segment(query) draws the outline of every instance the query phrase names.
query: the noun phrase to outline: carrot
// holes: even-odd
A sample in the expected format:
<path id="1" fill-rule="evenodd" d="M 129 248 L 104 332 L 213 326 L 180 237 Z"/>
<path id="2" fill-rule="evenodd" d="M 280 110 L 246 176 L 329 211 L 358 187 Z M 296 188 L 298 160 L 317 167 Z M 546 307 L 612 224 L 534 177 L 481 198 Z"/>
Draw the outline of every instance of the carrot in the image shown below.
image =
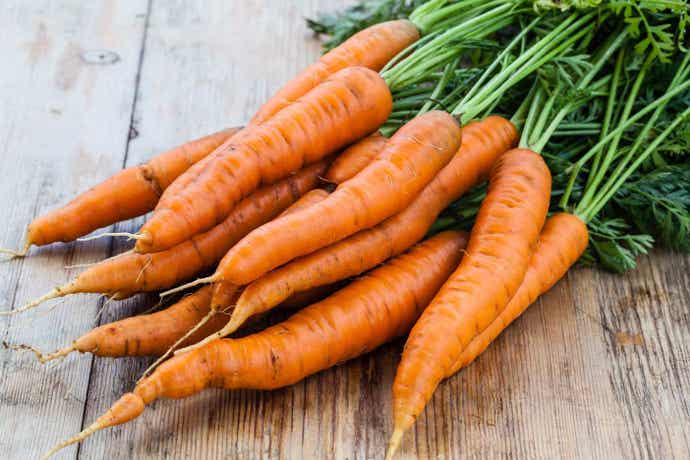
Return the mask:
<path id="1" fill-rule="evenodd" d="M 144 375 L 154 368 L 168 356 L 172 352 L 185 342 L 189 342 L 188 337 L 196 335 L 197 331 L 202 329 L 206 330 L 206 323 L 217 316 L 218 308 L 212 308 L 207 311 L 206 315 L 200 318 L 194 327 L 188 329 L 188 333 L 177 340 L 166 352 L 145 371 Z M 323 200 L 330 194 L 326 191 L 321 189 L 314 189 L 304 195 L 281 213 L 279 217 L 288 215 L 292 213 L 297 212 Z M 238 290 L 237 286 L 227 283 L 217 283 L 212 290 L 212 298 L 221 303 L 228 306 L 234 305 L 238 297 Z M 222 328 L 216 328 L 211 334 L 215 333 Z M 309 296 L 304 297 L 308 300 Z"/>
<path id="2" fill-rule="evenodd" d="M 266 103 L 251 121 L 251 125 L 263 124 L 284 108 L 293 103 L 323 82 L 337 71 L 354 66 L 363 66 L 370 69 L 379 70 L 391 59 L 420 37 L 415 25 L 405 20 L 397 20 L 375 25 L 355 35 L 335 49 L 323 56 L 319 62 L 307 69 Z M 161 198 L 159 206 L 165 208 L 179 206 L 174 197 L 195 182 L 195 176 L 190 174 L 178 181 L 170 192 Z M 151 235 L 146 235 L 137 244 L 138 252 L 152 252 L 159 249 L 150 248 L 148 240 Z M 212 159 L 208 159 L 197 167 L 198 172 L 207 167 Z"/>
<path id="3" fill-rule="evenodd" d="M 80 195 L 66 205 L 36 218 L 28 227 L 25 245 L 21 252 L 2 250 L 15 256 L 24 256 L 32 245 L 41 246 L 56 242 L 65 242 L 72 241 L 97 229 L 124 220 L 142 215 L 154 209 L 161 194 L 173 180 L 195 163 L 210 153 L 241 129 L 230 128 L 189 142 L 156 156 L 145 164 L 125 169 Z"/>
<path id="4" fill-rule="evenodd" d="M 78 338 L 69 346 L 49 354 L 44 354 L 32 347 L 22 345 L 18 348 L 28 348 L 36 354 L 39 360 L 44 363 L 56 359 L 62 358 L 74 352 L 89 353 L 99 357 L 118 358 L 122 357 L 161 356 L 210 312 L 212 291 L 211 286 L 205 286 L 169 307 L 158 312 L 130 317 L 97 327 Z M 323 299 L 335 291 L 336 285 L 327 285 L 294 295 L 281 304 L 279 308 L 289 310 L 295 310 Z M 219 312 L 186 339 L 180 342 L 180 346 L 190 345 L 221 329 L 227 322 L 227 314 Z"/>
<path id="5" fill-rule="evenodd" d="M 326 199 L 308 208 L 268 223 L 251 232 L 228 252 L 209 281 L 220 282 L 229 282 L 238 286 L 246 285 L 269 271 L 299 256 L 307 254 L 376 224 L 406 207 L 449 161 L 460 146 L 461 130 L 454 118 L 444 112 L 434 111 L 416 118 L 404 126 L 389 140 L 379 158 L 354 177 L 342 184 Z"/>
<path id="6" fill-rule="evenodd" d="M 548 218 L 543 228 L 522 283 L 510 301 L 491 324 L 470 342 L 448 374 L 449 376 L 468 365 L 489 346 L 508 325 L 518 317 L 540 296 L 545 293 L 558 281 L 565 275 L 568 270 L 580 257 L 588 245 L 589 235 L 586 224 L 579 218 L 573 214 L 565 213 L 559 213 Z"/>
<path id="7" fill-rule="evenodd" d="M 246 286 L 233 310 L 229 323 L 220 333 L 229 335 L 248 318 L 256 314 L 271 309 L 295 293 L 355 276 L 404 251 L 423 238 L 441 211 L 472 187 L 486 179 L 492 166 L 500 155 L 515 145 L 518 138 L 517 129 L 507 120 L 497 116 L 491 116 L 482 121 L 470 123 L 464 127 L 461 147 L 453 158 L 424 189 L 406 209 L 375 227 L 360 232 L 329 246 L 297 259 L 268 273 Z M 218 306 L 223 303 L 217 300 Z"/>
<path id="8" fill-rule="evenodd" d="M 250 124 L 261 124 L 292 103 L 336 72 L 347 67 L 356 66 L 363 66 L 373 70 L 378 71 L 399 53 L 419 39 L 419 32 L 414 24 L 406 20 L 396 20 L 376 24 L 355 34 L 340 45 L 321 57 L 318 61 L 307 68 L 271 97 L 258 111 L 251 120 Z"/>
<path id="9" fill-rule="evenodd" d="M 326 190 L 320 189 L 313 189 L 306 193 L 302 196 L 289 207 L 278 216 L 279 218 L 294 212 L 296 212 L 311 206 L 312 205 L 321 201 L 330 195 Z"/>
<path id="10" fill-rule="evenodd" d="M 337 156 L 325 175 L 325 180 L 330 183 L 338 185 L 353 177 L 373 161 L 383 150 L 388 139 L 378 131 L 361 140 L 344 150 L 341 154 Z"/>
<path id="11" fill-rule="evenodd" d="M 140 230 L 135 248 L 137 252 L 157 252 L 175 245 L 215 225 L 224 219 L 239 200 L 250 193 L 263 182 L 273 182 L 299 169 L 376 130 L 385 120 L 391 111 L 392 99 L 386 83 L 374 71 L 361 67 L 351 67 L 338 72 L 261 125 L 251 126 L 215 151 L 208 159 L 193 166 L 178 179 L 181 187 L 173 186 L 165 192 L 151 219 Z"/>
<path id="12" fill-rule="evenodd" d="M 318 286 L 308 290 L 296 293 L 284 300 L 278 307 L 279 309 L 294 310 L 299 309 L 324 299 L 347 284 L 345 281 L 343 281 L 321 286 Z M 224 322 L 227 324 L 227 315 Z"/>
<path id="13" fill-rule="evenodd" d="M 487 195 L 480 208 L 468 245 L 466 255 L 459 267 L 442 288 L 414 326 L 406 343 L 393 386 L 393 401 L 395 425 L 387 455 L 390 459 L 398 446 L 404 432 L 410 428 L 442 379 L 447 376 L 463 351 L 475 337 L 492 323 L 518 289 L 524 277 L 548 210 L 551 185 L 551 177 L 547 166 L 538 154 L 526 149 L 513 149 L 500 157 L 492 171 Z"/>
<path id="14" fill-rule="evenodd" d="M 209 311 L 212 292 L 209 287 L 204 287 L 164 310 L 150 314 L 131 317 L 95 328 L 77 339 L 68 347 L 47 355 L 37 352 L 40 361 L 45 362 L 66 356 L 72 352 L 91 353 L 100 357 L 157 356 L 162 354 L 180 337 L 195 325 Z M 194 343 L 204 337 L 203 332 L 211 333 L 221 327 L 227 320 L 224 314 L 219 313 L 194 334 L 184 343 Z"/>
<path id="15" fill-rule="evenodd" d="M 149 254 L 140 254 L 132 253 L 106 260 L 86 270 L 70 282 L 29 303 L 22 307 L 7 313 L 17 313 L 34 307 L 46 300 L 77 293 L 102 293 L 121 298 L 140 292 L 161 290 L 175 285 L 215 265 L 233 245 L 250 231 L 273 218 L 298 199 L 301 195 L 314 188 L 328 165 L 328 158 L 312 165 L 277 183 L 260 189 L 241 202 L 222 223 L 205 233 L 201 234 L 166 251 Z"/>
<path id="16" fill-rule="evenodd" d="M 405 20 L 395 20 L 374 25 L 354 35 L 337 47 L 321 57 L 319 61 L 306 69 L 293 79 L 273 96 L 259 109 L 250 122 L 250 126 L 262 124 L 286 107 L 295 102 L 317 86 L 339 71 L 349 67 L 362 66 L 377 71 L 382 69 L 384 65 L 410 45 L 419 39 L 419 33 L 415 25 Z M 172 194 L 162 199 L 162 203 L 167 204 L 170 198 L 188 186 L 193 182 L 193 177 L 188 177 L 176 183 Z"/>
<path id="17" fill-rule="evenodd" d="M 96 431 L 132 420 L 141 414 L 146 406 L 161 397 L 174 398 L 188 397 L 208 387 L 270 389 L 286 386 L 317 372 L 367 352 L 390 340 L 407 332 L 417 317 L 459 262 L 467 236 L 460 232 L 444 232 L 421 244 L 409 252 L 391 261 L 352 283 L 328 298 L 297 313 L 287 320 L 263 331 L 240 339 L 227 339 L 215 341 L 193 351 L 173 358 L 164 363 L 151 375 L 138 383 L 132 393 L 127 393 L 90 426 L 76 436 L 62 443 L 50 451 L 49 455 L 66 446 L 81 441 Z"/>
<path id="18" fill-rule="evenodd" d="M 232 248 L 221 261 L 214 274 L 168 291 L 164 295 L 207 282 L 223 283 L 214 292 L 212 312 L 229 306 L 227 296 L 236 289 L 258 278 L 274 268 L 302 255 L 310 253 L 377 223 L 408 205 L 420 191 L 452 157 L 460 146 L 461 130 L 456 120 L 445 112 L 433 111 L 416 118 L 401 128 L 390 140 L 377 160 L 352 179 L 342 184 L 326 199 L 310 207 L 275 220 L 253 231 Z M 196 347 L 225 334 L 225 329 L 192 346 Z M 320 216 L 330 216 L 326 221 Z"/>

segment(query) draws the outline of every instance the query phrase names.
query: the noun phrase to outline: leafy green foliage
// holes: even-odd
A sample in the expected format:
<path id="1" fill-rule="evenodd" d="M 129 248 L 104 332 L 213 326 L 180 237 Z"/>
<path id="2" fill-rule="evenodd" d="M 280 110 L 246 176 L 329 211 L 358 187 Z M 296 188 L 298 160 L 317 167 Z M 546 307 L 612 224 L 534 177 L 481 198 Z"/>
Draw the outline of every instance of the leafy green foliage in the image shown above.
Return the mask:
<path id="1" fill-rule="evenodd" d="M 641 255 L 647 254 L 648 250 L 652 248 L 655 239 L 649 234 L 630 234 L 630 225 L 620 218 L 610 218 L 606 219 L 595 219 L 589 224 L 590 232 L 590 253 L 587 257 L 590 261 L 594 259 L 604 268 L 617 273 L 623 273 L 634 268 L 636 264 L 636 258 Z"/>
<path id="2" fill-rule="evenodd" d="M 673 249 L 690 252 L 690 164 L 684 163 L 655 170 L 642 176 L 623 187 L 614 198 L 615 203 L 637 228 L 646 233 L 652 234 L 665 245 Z"/>
<path id="3" fill-rule="evenodd" d="M 430 0 L 360 0 L 358 3 L 342 11 L 331 13 L 322 13 L 315 19 L 306 19 L 308 27 L 316 34 L 330 36 L 323 44 L 324 51 L 328 51 L 340 44 L 357 32 L 377 23 L 396 19 L 405 18 L 416 8 Z"/>
<path id="4" fill-rule="evenodd" d="M 405 78 L 398 78 L 392 88 L 395 103 L 391 116 L 381 129 L 388 136 L 424 109 L 456 110 L 459 102 L 483 92 L 496 73 L 508 75 L 494 84 L 498 88 L 506 82 L 512 86 L 474 113 L 464 114 L 469 119 L 491 113 L 509 116 L 522 131 L 535 134 L 524 144 L 540 150 L 553 176 L 551 211 L 574 210 L 582 202 L 590 230 L 590 246 L 582 261 L 619 273 L 635 268 L 636 259 L 651 248 L 655 239 L 672 248 L 690 251 L 690 119 L 678 124 L 679 115 L 690 107 L 690 90 L 675 95 L 647 125 L 646 118 L 628 124 L 598 150 L 591 149 L 628 117 L 648 106 L 668 92 L 673 79 L 688 62 L 681 54 L 687 46 L 688 0 L 515 0 L 509 14 L 490 13 L 497 3 L 460 5 L 464 0 L 361 0 L 355 6 L 334 15 L 323 15 L 308 24 L 316 33 L 332 35 L 324 47 L 331 49 L 356 32 L 376 22 L 409 16 L 417 5 L 425 5 L 410 16 L 435 25 L 428 40 L 414 51 L 417 59 L 405 60 Z M 598 20 L 586 34 L 533 67 L 525 66 L 534 44 L 570 18 L 594 15 L 587 9 L 596 10 Z M 486 191 L 485 184 L 472 190 L 442 213 L 430 232 L 451 228 L 471 229 Z M 654 141 L 660 142 L 616 193 L 617 183 L 609 195 L 608 180 L 614 180 Z M 467 34 L 479 13 L 490 14 L 482 27 L 495 27 L 488 34 Z M 451 29 L 460 31 L 443 40 L 433 41 Z M 591 152 L 599 160 L 580 162 L 582 157 Z M 402 68 L 395 63 L 386 72 Z M 537 12 L 523 8 L 531 3 Z M 666 129 L 675 121 L 673 132 Z M 533 21 L 536 27 L 525 30 Z M 688 80 L 687 71 L 680 80 Z M 533 96 L 540 87 L 539 98 Z"/>
<path id="5" fill-rule="evenodd" d="M 689 21 L 688 16 L 689 7 L 687 0 L 533 0 L 534 7 L 537 11 L 553 9 L 564 11 L 571 9 L 597 9 L 610 12 L 617 16 L 622 17 L 630 35 L 637 40 L 634 49 L 639 54 L 650 53 L 660 61 L 666 63 L 670 62 L 675 51 L 684 49 L 684 41 Z"/>

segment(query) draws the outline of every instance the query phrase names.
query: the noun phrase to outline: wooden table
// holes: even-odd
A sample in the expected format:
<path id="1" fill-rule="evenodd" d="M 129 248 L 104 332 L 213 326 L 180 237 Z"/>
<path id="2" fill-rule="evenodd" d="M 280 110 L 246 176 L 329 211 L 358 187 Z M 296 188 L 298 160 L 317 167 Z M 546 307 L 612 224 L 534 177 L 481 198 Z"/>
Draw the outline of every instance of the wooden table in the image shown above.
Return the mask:
<path id="1" fill-rule="evenodd" d="M 83 189 L 166 148 L 217 129 L 245 122 L 263 100 L 319 54 L 319 44 L 308 34 L 303 18 L 321 10 L 341 7 L 343 0 L 88 1 L 5 0 L 0 11 L 0 204 L 0 247 L 18 247 L 26 226 L 34 216 L 63 203 Z M 665 252 L 641 260 L 638 269 L 626 276 L 614 276 L 594 270 L 575 269 L 504 333 L 476 363 L 441 385 L 429 407 L 405 439 L 400 458 L 688 458 L 690 438 L 690 258 Z M 402 343 L 398 341 L 370 354 L 279 391 L 208 391 L 184 401 L 159 401 L 135 422 L 99 433 L 81 445 L 68 448 L 56 458 L 344 458 L 381 458 L 391 429 L 391 384 Z M 135 382 L 149 359 L 96 360 L 88 355 L 73 356 L 54 366 L 41 367 L 30 353 L 0 350 L 0 459 L 36 458 L 51 446 L 90 423 Z M 20 316 L 0 318 L 1 339 L 11 343 L 28 343 L 46 350 L 58 348 L 96 325 L 130 315 L 151 305 L 150 297 L 108 306 L 99 320 L 102 298 L 83 295 L 69 298 L 51 311 L 48 307 Z M 123 248 L 118 243 L 102 240 L 33 250 L 30 258 L 0 264 L 0 305 L 6 309 L 34 298 L 79 272 L 63 266 L 98 261 Z M 137 230 L 142 219 L 116 226 L 116 230 Z"/>

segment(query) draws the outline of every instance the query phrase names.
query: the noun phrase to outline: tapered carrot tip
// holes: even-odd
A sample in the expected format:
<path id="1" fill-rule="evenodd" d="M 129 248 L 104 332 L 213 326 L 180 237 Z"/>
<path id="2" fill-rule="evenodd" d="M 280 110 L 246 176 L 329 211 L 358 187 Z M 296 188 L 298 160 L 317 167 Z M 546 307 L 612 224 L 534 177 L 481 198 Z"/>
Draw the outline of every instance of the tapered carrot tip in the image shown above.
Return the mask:
<path id="1" fill-rule="evenodd" d="M 235 316 L 231 317 L 227 324 L 220 330 L 208 336 L 195 344 L 185 347 L 175 351 L 174 355 L 183 354 L 205 345 L 214 340 L 223 338 L 235 332 L 246 320 L 246 315 L 240 316 Z"/>
<path id="2" fill-rule="evenodd" d="M 32 349 L 36 354 L 39 361 L 44 364 L 50 361 L 56 360 L 57 359 L 61 359 L 67 356 L 73 352 L 77 350 L 76 345 L 70 345 L 70 346 L 63 348 L 52 353 L 47 354 L 43 354 Z"/>
<path id="3" fill-rule="evenodd" d="M 78 238 L 77 241 L 83 242 L 108 237 L 127 237 L 128 240 L 145 240 L 149 239 L 145 236 L 140 234 L 136 234 L 125 232 L 107 232 L 103 233 L 86 237 Z"/>
<path id="4" fill-rule="evenodd" d="M 160 297 L 162 298 L 170 295 L 187 289 L 195 286 L 203 284 L 207 284 L 215 282 L 214 276 L 210 276 L 205 278 L 201 278 L 174 288 L 167 291 L 161 292 Z"/>
<path id="5" fill-rule="evenodd" d="M 81 442 L 92 434 L 105 428 L 125 423 L 137 417 L 143 412 L 145 405 L 141 397 L 133 393 L 126 393 L 103 415 L 87 428 L 75 436 L 53 447 L 42 459 L 45 460 L 67 446 Z"/>
<path id="6" fill-rule="evenodd" d="M 104 260 L 89 263 L 79 264 L 68 265 L 64 266 L 65 269 L 86 268 L 96 265 L 103 262 L 109 261 L 135 253 L 133 249 L 114 255 Z"/>
<path id="7" fill-rule="evenodd" d="M 20 251 L 9 249 L 0 248 L 0 253 L 11 256 L 5 260 L 11 260 L 15 258 L 21 258 L 26 256 L 32 244 L 30 241 L 27 241 L 24 246 Z"/>
<path id="8" fill-rule="evenodd" d="M 5 347 L 15 351 L 21 350 L 25 350 L 30 351 L 35 354 L 39 362 L 44 363 L 51 361 L 56 359 L 63 358 L 72 352 L 78 349 L 73 345 L 70 346 L 49 354 L 45 354 L 38 349 L 29 345 L 23 344 L 15 345 L 6 343 L 2 343 Z"/>
<path id="9" fill-rule="evenodd" d="M 398 449 L 401 442 L 404 431 L 396 427 L 390 439 L 385 459 L 388 460 L 392 460 L 395 454 Z"/>
<path id="10" fill-rule="evenodd" d="M 137 382 L 137 385 L 143 381 L 149 374 L 151 372 L 172 353 L 177 349 L 177 347 L 190 337 L 214 316 L 216 311 L 210 310 L 199 322 L 184 335 L 177 340 L 168 350 L 146 369 L 140 378 Z"/>
<path id="11" fill-rule="evenodd" d="M 69 294 L 73 293 L 73 287 L 72 282 L 64 286 L 56 287 L 46 294 L 32 301 L 17 309 L 6 311 L 0 312 L 0 316 L 5 316 L 17 314 L 34 308 L 46 301 L 53 299 L 62 297 Z"/>
<path id="12" fill-rule="evenodd" d="M 175 356 L 189 352 L 193 350 L 201 347 L 214 340 L 222 338 L 225 335 L 221 332 L 217 332 L 196 343 L 180 349 L 175 351 L 174 354 Z"/>

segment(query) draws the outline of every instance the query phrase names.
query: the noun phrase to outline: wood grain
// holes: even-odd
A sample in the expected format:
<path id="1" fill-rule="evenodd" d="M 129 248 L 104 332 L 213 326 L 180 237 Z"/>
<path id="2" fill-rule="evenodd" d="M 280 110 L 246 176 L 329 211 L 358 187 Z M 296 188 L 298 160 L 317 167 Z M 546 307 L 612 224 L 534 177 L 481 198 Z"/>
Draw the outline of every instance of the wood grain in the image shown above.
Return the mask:
<path id="1" fill-rule="evenodd" d="M 7 247 L 19 247 L 26 226 L 34 216 L 67 200 L 76 193 L 114 173 L 122 167 L 136 80 L 146 2 L 61 2 L 38 0 L 30 2 L 4 2 L 0 14 L 0 54 L 3 64 L 0 74 L 0 176 L 0 197 L 3 226 L 0 230 L 0 245 Z M 38 364 L 32 355 L 2 350 L 0 354 L 0 458 L 36 458 L 59 439 L 81 428 L 91 365 L 90 359 L 71 362 L 58 368 L 46 368 Z M 66 281 L 74 272 L 63 269 L 65 265 L 100 259 L 107 255 L 110 243 L 102 241 L 78 245 L 60 245 L 33 252 L 31 258 L 1 263 L 0 291 L 2 309 L 23 303 Z M 27 343 L 49 350 L 64 344 L 73 337 L 94 326 L 98 301 L 83 296 L 66 302 L 51 313 L 40 312 L 0 319 L 3 340 L 12 343 Z M 73 458 L 77 452 L 75 447 L 66 450 L 62 458 Z"/>
<path id="2" fill-rule="evenodd" d="M 166 148 L 220 128 L 245 122 L 264 99 L 318 55 L 319 44 L 311 38 L 301 18 L 346 4 L 343 0 L 184 1 L 66 2 L 8 0 L 0 12 L 0 51 L 6 71 L 0 72 L 0 140 L 0 194 L 0 246 L 18 247 L 26 224 L 38 213 L 62 202 L 125 165 L 133 165 Z M 690 257 L 657 252 L 626 277 L 577 268 L 514 323 L 474 364 L 442 384 L 420 420 L 404 440 L 400 458 L 583 458 L 687 458 L 690 442 Z M 365 356 L 275 392 L 210 390 L 187 400 L 158 402 L 133 423 L 99 433 L 82 445 L 66 450 L 56 458 L 188 458 L 363 459 L 382 458 L 391 426 L 391 385 L 403 343 L 399 340 Z M 135 382 L 149 361 L 145 359 L 93 360 L 87 356 L 72 356 L 53 368 L 40 367 L 30 354 L 0 350 L 0 458 L 35 458 L 53 444 L 91 422 Z M 3 340 L 54 349 L 95 325 L 142 311 L 156 301 L 152 296 L 109 305 L 100 321 L 95 315 L 101 304 L 94 296 L 75 296 L 54 309 L 0 320 Z M 99 260 L 128 245 L 104 240 L 76 245 L 57 245 L 34 252 L 29 259 L 0 264 L 0 295 L 6 308 L 34 297 L 75 274 L 62 266 Z M 143 219 L 116 226 L 120 230 L 136 230 Z"/>

